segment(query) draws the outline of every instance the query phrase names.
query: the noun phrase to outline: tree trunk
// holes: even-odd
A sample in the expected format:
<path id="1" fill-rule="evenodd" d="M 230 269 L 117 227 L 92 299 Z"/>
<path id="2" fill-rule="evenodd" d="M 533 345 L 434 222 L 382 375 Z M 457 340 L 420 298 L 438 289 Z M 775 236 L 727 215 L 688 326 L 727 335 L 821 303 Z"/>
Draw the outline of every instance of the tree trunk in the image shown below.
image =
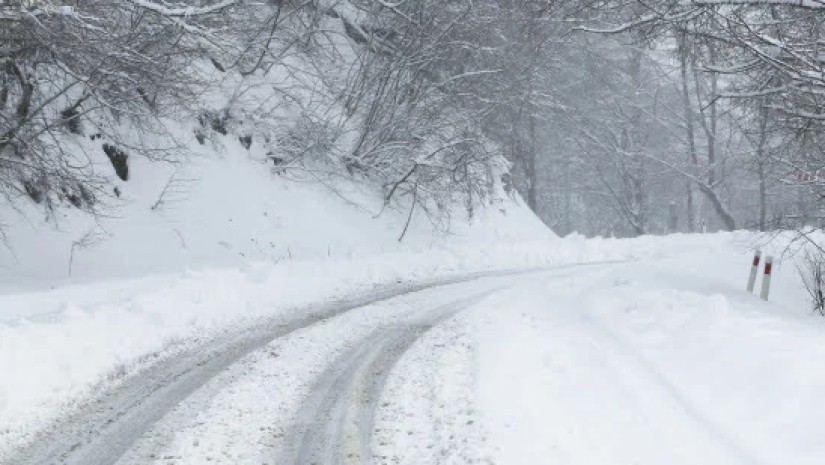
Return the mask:
<path id="1" fill-rule="evenodd" d="M 686 193 L 687 223 L 686 227 L 688 232 L 696 232 L 696 209 L 694 195 L 693 182 L 689 180 L 686 184 Z"/>
<path id="2" fill-rule="evenodd" d="M 671 201 L 668 206 L 668 233 L 674 233 L 678 232 L 678 221 L 679 223 L 678 209 L 677 205 L 675 201 Z"/>
<path id="3" fill-rule="evenodd" d="M 536 129 L 536 119 L 535 115 L 531 113 L 529 117 L 528 130 L 529 130 L 527 148 L 525 155 L 526 159 L 525 165 L 527 181 L 527 204 L 532 211 L 538 214 L 537 173 L 537 152 Z"/>
<path id="4" fill-rule="evenodd" d="M 763 166 L 760 163 L 759 174 L 759 231 L 767 231 L 767 189 L 766 174 Z"/>
<path id="5" fill-rule="evenodd" d="M 685 34 L 681 33 L 679 40 L 679 50 L 681 87 L 686 133 L 688 156 L 689 161 L 695 167 L 699 166 L 696 144 L 695 124 L 688 81 L 688 71 L 687 46 Z M 694 196 L 693 181 L 689 179 L 686 186 L 687 196 L 687 228 L 689 232 L 696 232 L 696 213 Z"/>
<path id="6" fill-rule="evenodd" d="M 768 112 L 764 105 L 760 110 L 759 139 L 756 150 L 756 158 L 759 183 L 759 224 L 758 226 L 760 231 L 766 231 L 767 227 L 767 176 L 765 163 L 766 163 L 766 152 L 765 147 L 767 143 L 767 138 Z"/>
<path id="7" fill-rule="evenodd" d="M 721 199 L 715 191 L 704 184 L 699 184 L 700 189 L 708 199 L 716 212 L 718 214 L 724 225 L 726 230 L 731 231 L 736 230 L 736 224 L 735 220 L 725 206 Z"/>
<path id="8" fill-rule="evenodd" d="M 703 95 L 699 72 L 695 63 L 696 59 L 692 57 L 691 64 L 696 95 L 700 106 L 699 113 L 701 124 L 707 139 L 707 152 L 706 181 L 701 180 L 702 165 L 699 161 L 695 141 L 695 127 L 692 121 L 695 115 L 688 91 L 687 55 L 688 51 L 687 41 L 683 34 L 681 39 L 680 62 L 680 68 L 682 80 L 682 89 L 690 156 L 696 171 L 695 175 L 699 189 L 708 199 L 727 230 L 732 230 L 736 228 L 735 220 L 722 201 L 715 189 L 719 180 L 717 174 L 717 155 L 716 151 L 718 124 L 718 114 L 715 100 L 710 103 L 710 113 L 708 116 L 701 105 Z M 712 92 L 716 92 L 718 84 L 718 79 L 714 73 L 711 84 Z"/>
<path id="9" fill-rule="evenodd" d="M 631 176 L 633 192 L 633 199 L 635 214 L 634 227 L 638 235 L 648 234 L 649 212 L 649 206 L 646 163 L 646 158 L 640 154 L 637 154 L 633 164 L 633 172 Z M 644 150 L 643 144 L 642 125 L 643 110 L 636 101 L 636 106 L 633 110 L 630 122 L 630 128 L 628 140 L 629 152 Z M 642 49 L 633 49 L 629 65 L 629 75 L 638 94 L 644 86 L 642 79 L 642 62 L 643 54 Z"/>

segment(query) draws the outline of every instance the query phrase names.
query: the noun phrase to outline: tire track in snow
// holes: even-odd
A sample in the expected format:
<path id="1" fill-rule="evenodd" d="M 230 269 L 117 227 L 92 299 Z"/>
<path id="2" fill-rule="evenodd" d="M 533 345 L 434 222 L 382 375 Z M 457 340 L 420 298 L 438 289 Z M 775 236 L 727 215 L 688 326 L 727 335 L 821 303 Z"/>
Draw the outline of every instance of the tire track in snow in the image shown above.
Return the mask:
<path id="1" fill-rule="evenodd" d="M 407 350 L 427 331 L 496 291 L 492 290 L 462 299 L 431 310 L 422 315 L 422 322 L 403 325 L 395 324 L 378 329 L 348 352 L 332 363 L 330 368 L 320 377 L 311 393 L 304 401 L 286 443 L 291 445 L 278 463 L 301 465 L 364 465 L 373 463 L 370 449 L 375 422 L 375 413 L 390 372 Z"/>
<path id="2" fill-rule="evenodd" d="M 175 357 L 152 366 L 122 382 L 116 387 L 83 406 L 75 413 L 59 421 L 29 444 L 15 453 L 7 463 L 18 465 L 110 465 L 115 463 L 138 439 L 167 413 L 218 374 L 247 355 L 263 347 L 270 342 L 293 332 L 360 307 L 424 290 L 490 277 L 503 277 L 611 263 L 601 262 L 522 270 L 483 272 L 448 279 L 436 280 L 414 286 L 404 285 L 390 286 L 384 290 L 349 299 L 336 301 L 320 306 L 306 316 L 287 322 L 277 321 L 237 331 L 214 338 Z"/>
<path id="3" fill-rule="evenodd" d="M 667 411 L 682 414 L 694 428 L 694 433 L 725 450 L 732 460 L 743 465 L 763 465 L 763 463 L 740 445 L 734 438 L 699 409 L 669 380 L 661 370 L 648 360 L 636 349 L 619 335 L 594 318 L 586 317 L 582 318 L 583 326 L 596 345 L 608 346 L 600 352 L 606 355 L 607 360 L 613 367 L 617 379 L 637 400 L 642 409 L 654 409 L 668 406 Z"/>

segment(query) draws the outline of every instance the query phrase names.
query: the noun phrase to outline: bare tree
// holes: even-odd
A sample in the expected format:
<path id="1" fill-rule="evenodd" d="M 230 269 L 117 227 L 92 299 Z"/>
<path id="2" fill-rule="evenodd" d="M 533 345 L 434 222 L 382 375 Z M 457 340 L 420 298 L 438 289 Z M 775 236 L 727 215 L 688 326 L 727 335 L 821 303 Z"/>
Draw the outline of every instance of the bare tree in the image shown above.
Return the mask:
<path id="1" fill-rule="evenodd" d="M 163 134 L 164 128 L 160 118 L 181 109 L 197 90 L 197 80 L 190 70 L 190 64 L 213 34 L 211 21 L 237 2 L 221 1 L 202 6 L 182 4 L 178 6 L 146 0 L 87 1 L 79 2 L 12 0 L 0 5 L 0 190 L 7 200 L 14 202 L 23 194 L 51 209 L 63 202 L 93 212 L 104 190 L 104 180 L 93 167 L 89 150 L 100 149 L 100 144 L 109 144 L 113 164 L 125 164 L 129 152 L 158 158 L 167 155 L 175 146 L 148 142 L 137 134 Z M 124 177 L 124 168 L 115 166 L 119 176 Z"/>

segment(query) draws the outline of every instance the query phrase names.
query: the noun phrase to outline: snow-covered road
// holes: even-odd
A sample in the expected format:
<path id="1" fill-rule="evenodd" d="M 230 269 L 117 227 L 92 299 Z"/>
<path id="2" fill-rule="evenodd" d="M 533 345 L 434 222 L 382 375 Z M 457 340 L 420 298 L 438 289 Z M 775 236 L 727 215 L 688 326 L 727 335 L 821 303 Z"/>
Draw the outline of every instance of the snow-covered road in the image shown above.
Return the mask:
<path id="1" fill-rule="evenodd" d="M 740 290 L 741 278 L 723 266 L 708 272 L 699 265 L 719 257 L 717 251 L 688 255 L 697 265 L 682 257 L 556 267 L 527 273 L 479 275 L 413 287 L 396 286 L 355 299 L 328 303 L 304 318 L 224 334 L 127 380 L 91 405 L 82 408 L 8 463 L 18 464 L 316 464 L 435 465 L 600 464 L 818 464 L 825 456 L 825 404 L 820 401 L 825 382 L 825 324 L 820 319 L 759 300 Z M 779 295 L 791 288 L 778 280 Z"/>
<path id="2" fill-rule="evenodd" d="M 125 382 L 70 417 L 62 420 L 29 448 L 17 454 L 9 462 L 19 464 L 84 464 L 142 463 L 174 457 L 176 462 L 199 463 L 213 459 L 167 451 L 171 432 L 207 423 L 199 420 L 220 396 L 237 394 L 236 385 L 252 386 L 257 390 L 267 386 L 264 378 L 268 371 L 256 365 L 275 356 L 274 347 L 306 341 L 323 344 L 319 347 L 299 347 L 299 359 L 279 372 L 278 376 L 293 375 L 315 385 L 303 401 L 295 397 L 293 404 L 302 406 L 289 435 L 289 445 L 280 454 L 292 457 L 288 463 L 313 463 L 309 458 L 324 454 L 317 463 L 339 463 L 331 458 L 339 456 L 339 445 L 353 448 L 353 427 L 357 429 L 363 451 L 369 448 L 372 408 L 360 406 L 361 400 L 375 405 L 386 377 L 395 362 L 414 341 L 430 327 L 466 308 L 497 287 L 515 279 L 525 272 L 492 272 L 410 286 L 393 286 L 350 300 L 332 302 L 297 320 L 274 322 L 270 325 L 225 333 L 176 357 L 158 364 Z M 280 405 L 275 390 L 269 393 L 240 391 L 250 409 L 265 412 Z M 245 402 L 231 401 L 233 412 L 218 411 L 208 422 L 219 427 L 225 423 L 211 421 L 237 412 Z M 238 436 L 229 429 L 217 432 L 225 441 L 237 440 Z M 299 385 L 289 384 L 279 388 L 297 392 Z M 244 455 L 254 452 L 254 447 L 244 443 Z M 324 334 L 339 341 L 324 343 Z M 267 431 L 270 425 L 262 424 L 257 431 Z M 212 441 L 206 451 L 220 443 Z"/>

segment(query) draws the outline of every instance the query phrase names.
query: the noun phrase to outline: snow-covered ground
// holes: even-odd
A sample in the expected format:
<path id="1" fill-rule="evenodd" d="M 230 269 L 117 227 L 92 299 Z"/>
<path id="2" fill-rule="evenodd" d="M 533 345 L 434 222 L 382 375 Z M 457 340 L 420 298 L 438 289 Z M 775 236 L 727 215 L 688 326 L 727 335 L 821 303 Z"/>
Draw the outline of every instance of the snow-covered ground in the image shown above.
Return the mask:
<path id="1" fill-rule="evenodd" d="M 824 457 L 821 392 L 825 389 L 825 320 L 812 315 L 791 262 L 779 265 L 770 302 L 765 303 L 743 291 L 755 235 L 738 233 L 613 240 L 572 238 L 425 249 L 254 265 L 4 295 L 0 301 L 5 313 L 0 326 L 0 458 L 55 419 L 160 360 L 168 359 L 228 329 L 257 325 L 272 318 L 296 318 L 331 299 L 367 292 L 388 284 L 432 282 L 482 271 L 549 267 L 547 271 L 470 282 L 376 304 L 306 328 L 249 355 L 187 401 L 187 423 L 159 424 L 123 458 L 128 463 L 142 463 L 152 454 L 200 464 L 198 458 L 234 463 L 259 463 L 263 453 L 278 455 L 300 400 L 323 375 L 326 365 L 372 341 L 378 328 L 397 328 L 412 310 L 429 310 L 482 293 L 483 297 L 427 331 L 428 321 L 392 365 L 375 412 L 376 430 L 369 449 L 385 463 L 574 463 L 820 463 Z M 236 439 L 254 425 L 260 437 L 249 442 Z M 380 350 L 366 358 L 380 363 Z"/>
<path id="2" fill-rule="evenodd" d="M 495 445 L 493 464 L 565 463 L 570 464 L 697 464 L 819 464 L 825 459 L 822 391 L 825 387 L 825 319 L 811 315 L 795 283 L 794 268 L 786 266 L 777 275 L 772 302 L 765 303 L 743 291 L 745 258 L 724 247 L 717 249 L 696 247 L 682 250 L 672 258 L 630 263 L 615 267 L 595 279 L 570 278 L 569 285 L 560 289 L 558 283 L 534 282 L 493 296 L 470 318 L 478 339 L 478 400 L 489 435 L 488 442 Z"/>
<path id="3" fill-rule="evenodd" d="M 626 259 L 632 251 L 610 247 L 610 242 L 555 241 L 390 253 L 346 259 L 322 259 L 250 265 L 243 269 L 217 269 L 132 280 L 79 285 L 42 292 L 14 293 L 0 296 L 0 306 L 5 312 L 0 322 L 0 399 L 0 432 L 7 440 L 0 442 L 0 451 L 73 407 L 77 401 L 105 389 L 159 357 L 169 356 L 231 327 L 253 326 L 269 318 L 299 317 L 312 310 L 313 306 L 341 297 L 366 292 L 387 284 L 424 282 L 461 276 L 480 271 L 517 269 L 594 260 Z"/>

